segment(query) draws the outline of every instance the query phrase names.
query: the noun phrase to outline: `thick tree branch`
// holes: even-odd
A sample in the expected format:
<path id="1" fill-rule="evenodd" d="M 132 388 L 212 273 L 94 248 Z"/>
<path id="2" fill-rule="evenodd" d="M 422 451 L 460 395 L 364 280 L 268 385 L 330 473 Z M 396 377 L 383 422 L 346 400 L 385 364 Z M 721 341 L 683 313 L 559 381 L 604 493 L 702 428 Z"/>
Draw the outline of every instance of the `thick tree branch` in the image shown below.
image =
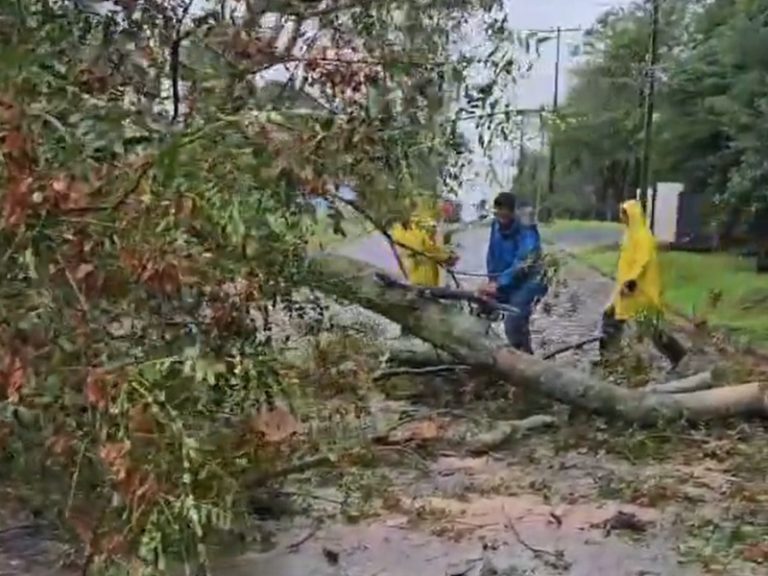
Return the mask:
<path id="1" fill-rule="evenodd" d="M 692 392 L 709 389 L 716 387 L 717 385 L 712 371 L 707 371 L 681 379 L 661 384 L 653 384 L 643 387 L 642 391 L 651 393 L 670 394 L 676 394 Z"/>
<path id="2" fill-rule="evenodd" d="M 386 288 L 375 277 L 380 270 L 346 257 L 321 254 L 314 262 L 313 284 L 316 288 L 374 311 L 401 325 L 407 331 L 453 356 L 457 362 L 496 372 L 502 378 L 513 384 L 578 408 L 640 424 L 654 424 L 662 420 L 705 420 L 740 415 L 768 418 L 768 383 L 754 383 L 683 394 L 656 394 L 624 388 L 598 380 L 577 370 L 562 367 L 507 348 L 498 348 L 497 341 L 487 339 L 485 323 L 464 313 L 437 303 Z"/>

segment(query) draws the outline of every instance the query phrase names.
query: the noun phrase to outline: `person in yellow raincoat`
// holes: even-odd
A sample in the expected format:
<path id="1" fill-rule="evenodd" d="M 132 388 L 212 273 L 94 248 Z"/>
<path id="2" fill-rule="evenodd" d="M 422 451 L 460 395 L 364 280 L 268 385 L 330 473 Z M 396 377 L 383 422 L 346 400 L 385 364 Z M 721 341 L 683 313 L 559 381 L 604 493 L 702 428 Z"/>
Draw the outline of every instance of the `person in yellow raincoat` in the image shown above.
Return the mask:
<path id="1" fill-rule="evenodd" d="M 647 224 L 641 203 L 636 200 L 629 200 L 621 205 L 621 219 L 625 227 L 625 232 L 621 247 L 616 278 L 616 286 L 610 303 L 603 315 L 602 325 L 601 352 L 606 352 L 614 348 L 620 339 L 624 324 L 628 321 L 642 317 L 651 321 L 653 326 L 652 337 L 654 345 L 676 367 L 686 354 L 686 350 L 679 341 L 661 327 L 665 306 L 663 301 L 662 282 L 656 241 Z"/>
<path id="2" fill-rule="evenodd" d="M 437 287 L 441 285 L 441 267 L 452 266 L 457 260 L 456 255 L 444 245 L 442 238 L 438 231 L 437 220 L 430 211 L 424 208 L 420 208 L 406 221 L 395 225 L 391 232 L 392 237 L 396 244 L 397 251 L 406 270 L 409 282 L 416 285 L 428 287 Z"/>

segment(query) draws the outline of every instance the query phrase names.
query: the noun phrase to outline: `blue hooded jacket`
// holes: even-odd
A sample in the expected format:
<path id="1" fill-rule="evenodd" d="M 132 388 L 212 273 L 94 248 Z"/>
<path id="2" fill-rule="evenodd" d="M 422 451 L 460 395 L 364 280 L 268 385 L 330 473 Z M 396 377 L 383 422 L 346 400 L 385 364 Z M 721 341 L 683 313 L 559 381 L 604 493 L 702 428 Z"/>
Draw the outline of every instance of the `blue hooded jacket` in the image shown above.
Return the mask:
<path id="1" fill-rule="evenodd" d="M 495 219 L 492 224 L 486 260 L 489 279 L 497 284 L 497 300 L 508 303 L 514 299 L 519 306 L 532 307 L 536 299 L 543 297 L 547 291 L 541 259 L 542 253 L 539 231 L 535 224 L 523 224 L 517 219 L 509 229 L 503 231 Z"/>

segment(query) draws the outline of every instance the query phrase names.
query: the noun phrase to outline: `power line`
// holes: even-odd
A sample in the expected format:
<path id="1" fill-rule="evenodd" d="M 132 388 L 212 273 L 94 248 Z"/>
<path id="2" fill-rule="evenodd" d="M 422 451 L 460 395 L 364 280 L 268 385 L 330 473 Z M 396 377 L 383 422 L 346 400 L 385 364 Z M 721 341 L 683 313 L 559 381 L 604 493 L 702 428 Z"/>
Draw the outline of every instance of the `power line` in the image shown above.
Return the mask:
<path id="1" fill-rule="evenodd" d="M 563 33 L 569 33 L 582 32 L 585 30 L 581 27 L 552 27 L 550 28 L 538 29 L 534 28 L 530 29 L 520 29 L 514 30 L 523 33 L 550 34 Z"/>

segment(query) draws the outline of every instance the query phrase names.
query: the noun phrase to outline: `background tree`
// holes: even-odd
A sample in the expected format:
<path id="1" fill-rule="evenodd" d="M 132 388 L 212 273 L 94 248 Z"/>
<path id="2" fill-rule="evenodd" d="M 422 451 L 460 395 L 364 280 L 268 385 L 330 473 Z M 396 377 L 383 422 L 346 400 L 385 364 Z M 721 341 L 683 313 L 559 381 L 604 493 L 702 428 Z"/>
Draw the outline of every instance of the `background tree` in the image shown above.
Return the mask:
<path id="1" fill-rule="evenodd" d="M 639 184 L 641 150 L 650 22 L 648 7 L 639 1 L 627 7 L 608 11 L 585 33 L 581 64 L 576 67 L 572 87 L 564 104 L 547 124 L 547 131 L 559 153 L 557 178 L 559 194 L 575 197 L 567 203 L 564 199 L 550 199 L 555 208 L 565 206 L 581 207 L 578 216 L 611 219 L 616 217 L 618 204 L 624 199 L 632 197 Z M 695 7 L 689 3 L 670 1 L 662 4 L 662 20 L 664 24 L 659 34 L 659 77 L 661 81 L 657 97 L 662 99 L 669 60 L 679 49 L 685 35 L 680 33 Z"/>

